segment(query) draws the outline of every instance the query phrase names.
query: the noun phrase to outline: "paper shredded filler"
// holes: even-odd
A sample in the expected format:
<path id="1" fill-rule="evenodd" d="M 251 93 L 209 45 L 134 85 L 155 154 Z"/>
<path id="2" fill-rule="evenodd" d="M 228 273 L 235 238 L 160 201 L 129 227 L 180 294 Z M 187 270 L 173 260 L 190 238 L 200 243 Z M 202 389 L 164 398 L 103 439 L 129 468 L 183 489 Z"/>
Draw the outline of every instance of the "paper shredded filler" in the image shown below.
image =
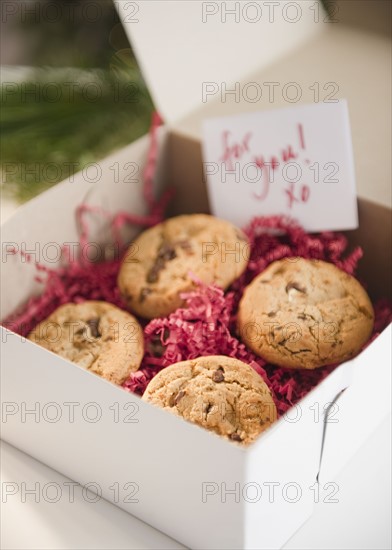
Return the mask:
<path id="1" fill-rule="evenodd" d="M 298 402 L 338 365 L 334 365 L 312 370 L 292 370 L 270 365 L 255 355 L 238 339 L 235 328 L 238 304 L 245 287 L 273 261 L 298 256 L 309 259 L 318 259 L 330 262 L 351 275 L 355 275 L 358 262 L 362 256 L 362 250 L 358 247 L 348 254 L 346 237 L 339 233 L 326 232 L 316 235 L 309 235 L 293 220 L 279 216 L 254 218 L 244 230 L 250 241 L 250 258 L 246 271 L 231 287 L 226 293 L 216 285 L 206 285 L 194 278 L 195 287 L 193 291 L 183 295 L 186 305 L 166 317 L 154 319 L 144 326 L 145 353 L 140 369 L 129 377 L 123 384 L 123 389 L 141 395 L 154 375 L 164 368 L 176 362 L 207 355 L 228 355 L 249 364 L 264 380 L 271 389 L 280 415 Z M 121 257 L 112 260 L 99 263 L 91 263 L 85 260 L 69 260 L 64 268 L 51 269 L 37 264 L 37 280 L 43 284 L 43 292 L 38 296 L 31 297 L 22 309 L 9 317 L 2 324 L 24 337 L 41 321 L 47 317 L 60 305 L 70 302 L 78 303 L 87 300 L 104 300 L 126 310 L 117 286 L 117 277 L 121 262 Z M 101 211 L 101 215 L 109 217 L 114 237 L 119 242 L 120 229 L 125 224 L 151 226 L 162 221 L 165 208 L 172 194 L 170 190 L 158 201 L 153 199 L 152 186 L 158 149 L 156 132 L 161 120 L 155 113 L 150 132 L 151 143 L 144 174 L 144 196 L 150 211 L 149 215 L 143 217 L 121 212 L 113 217 L 108 213 Z M 375 326 L 370 342 L 392 321 L 392 307 L 387 301 L 383 300 L 375 304 Z M 80 239 L 81 244 L 88 242 L 88 227 L 86 216 L 93 211 L 97 216 L 97 209 L 81 204 L 76 213 L 81 230 Z"/>

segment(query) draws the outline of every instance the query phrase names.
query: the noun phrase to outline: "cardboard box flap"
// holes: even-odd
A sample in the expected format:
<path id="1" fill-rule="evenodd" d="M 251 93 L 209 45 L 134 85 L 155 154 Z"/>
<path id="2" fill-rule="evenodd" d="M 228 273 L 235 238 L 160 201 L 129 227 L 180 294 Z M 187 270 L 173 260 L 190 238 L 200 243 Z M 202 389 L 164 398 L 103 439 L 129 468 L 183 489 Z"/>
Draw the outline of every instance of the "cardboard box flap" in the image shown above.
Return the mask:
<path id="1" fill-rule="evenodd" d="M 202 103 L 203 83 L 224 84 L 228 89 L 247 74 L 263 69 L 308 40 L 312 36 L 325 28 L 325 15 L 320 1 L 306 0 L 299 4 L 282 0 L 278 2 L 203 2 L 199 0 L 187 2 L 160 2 L 155 0 L 141 3 L 129 2 L 115 2 L 120 18 L 134 50 L 145 79 L 158 110 L 168 122 L 173 122 L 188 114 Z"/>
<path id="2" fill-rule="evenodd" d="M 345 98 L 348 102 L 354 154 L 357 189 L 359 197 L 391 207 L 391 164 L 390 160 L 391 142 L 391 79 L 386 67 L 391 65 L 391 51 L 390 40 L 386 37 L 349 28 L 338 23 L 334 25 L 323 24 L 327 31 L 319 34 L 269 67 L 255 71 L 239 84 L 239 102 L 233 94 L 227 94 L 223 102 L 221 96 L 222 86 L 210 96 L 211 100 L 189 115 L 175 127 L 176 133 L 187 137 L 196 144 L 202 136 L 202 120 L 207 118 L 322 102 L 326 103 Z M 257 102 L 249 101 L 245 92 L 247 83 L 254 83 L 262 95 Z M 298 88 L 298 99 L 291 103 L 285 90 L 290 82 Z M 274 93 L 268 83 L 277 83 Z M 177 140 L 184 147 L 183 140 Z M 366 78 L 363 70 L 366 65 Z M 372 100 L 376 91 L 376 99 Z"/>
<path id="3" fill-rule="evenodd" d="M 325 428 L 318 480 L 322 483 L 333 480 L 339 472 L 357 452 L 365 440 L 371 436 L 375 428 L 389 413 L 391 400 L 391 365 L 387 358 L 390 354 L 392 331 L 391 324 L 376 340 L 351 362 L 352 367 L 351 374 L 352 379 L 346 390 L 337 394 L 334 400 L 335 404 L 333 411 L 325 414 L 324 423 Z M 377 386 L 377 392 L 369 392 L 369 378 L 384 381 Z M 367 408 L 360 412 L 365 402 Z M 339 367 L 333 374 L 342 369 Z M 343 366 L 349 366 L 348 362 Z"/>
<path id="4" fill-rule="evenodd" d="M 82 204 L 97 209 L 97 213 L 91 212 L 84 219 L 88 227 L 89 242 L 100 251 L 104 250 L 105 245 L 113 246 L 113 234 L 110 228 L 110 221 L 115 214 L 121 212 L 143 215 L 147 213 L 147 205 L 143 196 L 143 186 L 142 175 L 146 160 L 150 137 L 145 136 L 92 166 L 90 170 L 82 170 L 70 178 L 43 193 L 19 208 L 1 229 L 2 251 L 2 267 L 0 311 L 0 320 L 5 318 L 25 303 L 28 297 L 42 292 L 42 285 L 35 281 L 36 263 L 54 269 L 62 264 L 62 248 L 69 245 L 73 251 L 80 243 L 81 228 L 75 215 L 77 208 Z M 164 183 L 166 140 L 167 132 L 163 127 L 158 134 L 159 150 L 154 185 L 158 196 Z M 127 225 L 121 233 L 125 242 L 130 241 L 141 227 Z M 30 254 L 30 262 L 26 260 L 25 254 Z"/>

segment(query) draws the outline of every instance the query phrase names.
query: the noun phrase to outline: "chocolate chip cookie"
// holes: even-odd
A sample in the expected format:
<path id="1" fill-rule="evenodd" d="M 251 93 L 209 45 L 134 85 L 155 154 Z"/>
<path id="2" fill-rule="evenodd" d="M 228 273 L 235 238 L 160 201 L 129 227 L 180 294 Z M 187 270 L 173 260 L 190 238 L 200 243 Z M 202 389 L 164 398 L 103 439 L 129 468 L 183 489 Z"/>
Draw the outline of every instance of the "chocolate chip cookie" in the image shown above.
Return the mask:
<path id="1" fill-rule="evenodd" d="M 205 214 L 196 214 L 174 217 L 143 232 L 134 242 L 127 252 L 120 270 L 118 281 L 119 288 L 130 310 L 143 317 L 148 318 L 166 316 L 184 304 L 180 294 L 192 289 L 195 284 L 191 277 L 191 273 L 206 284 L 215 283 L 225 289 L 244 272 L 248 260 L 249 244 L 244 233 L 226 221 Z"/>
<path id="2" fill-rule="evenodd" d="M 366 292 L 357 280 L 332 264 L 318 260 L 308 260 L 301 258 L 291 258 L 274 262 L 250 283 L 245 291 L 239 306 L 238 317 L 238 329 L 243 342 L 258 355 L 273 364 L 290 368 L 311 369 L 344 361 L 356 355 L 371 335 L 374 321 L 374 311 L 370 300 Z"/>
<path id="3" fill-rule="evenodd" d="M 269 389 L 260 376 L 248 365 L 236 359 L 225 356 L 206 356 L 191 360 L 180 362 L 163 369 L 151 380 L 143 396 L 143 400 L 147 401 L 227 438 L 238 443 L 248 444 L 255 440 L 260 433 L 267 429 L 277 417 L 277 411 Z"/>
<path id="4" fill-rule="evenodd" d="M 116 384 L 121 384 L 130 374 L 138 369 L 142 360 L 144 349 L 143 331 L 136 319 L 131 315 L 109 303 L 97 301 L 86 301 L 80 304 L 67 304 L 60 307 L 45 320 L 38 324 L 36 328 L 29 334 L 29 339 L 47 349 Z"/>

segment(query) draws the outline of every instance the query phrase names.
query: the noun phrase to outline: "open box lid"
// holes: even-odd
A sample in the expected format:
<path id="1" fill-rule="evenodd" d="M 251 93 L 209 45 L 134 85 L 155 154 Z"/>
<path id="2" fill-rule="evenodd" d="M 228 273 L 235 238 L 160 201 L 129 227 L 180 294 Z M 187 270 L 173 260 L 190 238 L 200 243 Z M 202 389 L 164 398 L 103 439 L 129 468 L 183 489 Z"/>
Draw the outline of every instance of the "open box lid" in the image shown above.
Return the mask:
<path id="1" fill-rule="evenodd" d="M 385 2 L 334 2 L 336 24 L 329 24 L 320 1 L 306 0 L 299 2 L 204 2 L 200 0 L 163 2 L 153 0 L 148 2 L 115 2 L 126 32 L 131 42 L 156 105 L 162 115 L 181 136 L 189 138 L 189 148 L 193 148 L 193 154 L 200 156 L 201 120 L 210 117 L 291 106 L 328 100 L 332 92 L 334 99 L 348 99 L 354 152 L 356 180 L 358 196 L 386 206 L 391 207 L 391 165 L 390 161 L 391 139 L 391 81 L 386 66 L 390 66 L 391 58 L 390 40 L 383 26 L 388 14 Z M 249 81 L 261 86 L 264 94 L 262 102 L 254 103 L 229 93 L 222 97 L 223 90 L 232 90 L 235 84 Z M 293 105 L 283 98 L 282 87 L 291 81 L 301 88 L 301 100 Z M 211 101 L 203 102 L 203 86 L 205 82 L 217 83 L 218 92 L 210 97 Z M 273 101 L 268 100 L 269 89 L 264 84 L 277 82 L 281 85 Z M 294 4 L 301 6 L 301 16 L 295 24 L 288 21 L 296 16 L 292 8 Z M 276 3 L 273 23 L 269 22 L 270 12 L 268 6 Z M 261 19 L 253 23 L 249 22 L 259 15 Z M 229 9 L 236 9 L 238 13 L 230 14 Z M 357 20 L 360 14 L 363 21 L 360 25 Z M 364 22 L 373 21 L 375 28 Z M 255 5 L 261 6 L 257 15 Z M 315 99 L 316 90 L 320 99 Z"/>
<path id="2" fill-rule="evenodd" d="M 299 3 L 282 0 L 278 2 L 204 2 L 200 0 L 164 2 L 153 0 L 146 2 L 115 2 L 122 24 L 131 43 L 156 106 L 167 122 L 172 123 L 187 115 L 202 104 L 202 84 L 208 82 L 225 83 L 227 88 L 248 74 L 269 66 L 325 28 L 325 13 L 319 0 L 308 0 Z"/>

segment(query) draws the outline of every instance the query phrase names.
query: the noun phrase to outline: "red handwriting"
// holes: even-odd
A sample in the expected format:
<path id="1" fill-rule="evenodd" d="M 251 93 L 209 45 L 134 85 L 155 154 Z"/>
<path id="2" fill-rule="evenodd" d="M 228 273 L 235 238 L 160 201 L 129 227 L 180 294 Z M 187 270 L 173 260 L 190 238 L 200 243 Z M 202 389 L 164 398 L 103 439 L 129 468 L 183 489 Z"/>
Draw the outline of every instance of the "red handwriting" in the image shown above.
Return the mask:
<path id="1" fill-rule="evenodd" d="M 253 161 L 257 167 L 261 169 L 262 176 L 261 181 L 261 190 L 258 192 L 254 192 L 253 195 L 256 199 L 261 201 L 267 199 L 270 189 L 270 185 L 274 180 L 273 175 L 282 162 L 283 165 L 298 158 L 299 153 L 295 151 L 293 145 L 288 145 L 282 149 L 278 155 L 272 155 L 267 161 L 263 155 L 253 156 Z M 310 195 L 310 190 L 307 185 L 303 185 L 300 190 L 299 194 L 295 192 L 295 187 L 292 181 L 288 187 L 282 191 L 288 196 L 288 205 L 291 210 L 295 202 L 307 202 Z M 298 124 L 298 129 L 300 148 L 305 150 L 305 142 L 303 126 L 302 124 Z M 307 159 L 304 161 L 310 163 Z"/>
<path id="2" fill-rule="evenodd" d="M 292 159 L 296 159 L 298 155 L 294 152 L 292 146 L 290 145 L 281 151 L 280 157 L 274 155 L 270 157 L 268 161 L 266 161 L 264 156 L 255 156 L 253 159 L 257 167 L 261 169 L 262 178 L 261 179 L 261 184 L 262 186 L 260 192 L 254 193 L 255 198 L 259 200 L 263 200 L 267 198 L 270 188 L 270 184 L 273 180 L 272 174 L 280 165 L 279 157 L 281 159 L 284 165 Z"/>
<path id="3" fill-rule="evenodd" d="M 293 145 L 289 144 L 282 148 L 279 153 L 266 157 L 262 155 L 252 155 L 250 148 L 251 132 L 246 133 L 242 139 L 238 142 L 234 141 L 230 131 L 225 130 L 222 134 L 223 153 L 220 160 L 224 162 L 227 170 L 234 171 L 236 162 L 241 160 L 248 152 L 250 161 L 260 169 L 261 175 L 260 181 L 261 187 L 259 191 L 252 193 L 256 200 L 263 201 L 268 197 L 270 190 L 270 186 L 274 181 L 274 173 L 279 167 L 284 165 L 299 158 L 301 150 L 306 152 L 305 138 L 303 126 L 300 122 L 297 126 L 299 147 L 295 148 Z M 292 210 L 294 203 L 305 203 L 309 200 L 310 194 L 310 188 L 306 185 L 301 186 L 287 178 L 289 183 L 288 187 L 282 190 L 288 200 L 288 207 Z M 309 159 L 304 159 L 304 163 L 310 163 Z"/>
<path id="4" fill-rule="evenodd" d="M 272 173 L 276 170 L 279 165 L 279 162 L 276 156 L 271 157 L 270 161 L 266 162 L 263 156 L 260 156 L 253 159 L 256 165 L 261 171 L 261 191 L 252 193 L 257 200 L 265 200 L 268 195 L 271 181 L 273 181 Z"/>
<path id="5" fill-rule="evenodd" d="M 284 189 L 288 199 L 288 205 L 290 209 L 292 208 L 294 203 L 298 203 L 301 202 L 305 203 L 308 201 L 310 194 L 310 188 L 306 185 L 301 185 L 299 193 L 296 193 L 295 184 L 291 183 L 287 189 Z"/>
<path id="6" fill-rule="evenodd" d="M 242 158 L 242 157 L 245 152 L 249 152 L 249 141 L 252 135 L 250 132 L 246 134 L 240 143 L 230 143 L 229 140 L 231 133 L 228 131 L 224 131 L 222 135 L 223 145 L 224 152 L 220 160 L 221 160 L 225 163 L 228 170 L 234 170 L 234 160 L 238 160 Z"/>
<path id="7" fill-rule="evenodd" d="M 300 122 L 300 124 L 298 124 L 298 128 L 299 134 L 300 144 L 302 149 L 305 150 L 305 142 L 304 135 L 303 126 Z"/>

